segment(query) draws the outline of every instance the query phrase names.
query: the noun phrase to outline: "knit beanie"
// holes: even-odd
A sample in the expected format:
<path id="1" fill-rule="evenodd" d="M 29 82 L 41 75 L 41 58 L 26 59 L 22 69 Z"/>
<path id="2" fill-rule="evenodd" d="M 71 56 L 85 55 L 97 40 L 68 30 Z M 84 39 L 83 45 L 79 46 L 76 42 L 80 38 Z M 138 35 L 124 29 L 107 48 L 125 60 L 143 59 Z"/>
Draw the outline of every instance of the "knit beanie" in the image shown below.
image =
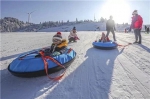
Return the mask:
<path id="1" fill-rule="evenodd" d="M 58 35 L 61 35 L 61 32 L 57 32 Z"/>
<path id="2" fill-rule="evenodd" d="M 132 14 L 133 15 L 134 15 L 138 14 L 137 10 L 134 10 Z"/>
<path id="3" fill-rule="evenodd" d="M 53 39 L 56 39 L 62 41 L 62 36 L 57 34 L 53 36 Z"/>
<path id="4" fill-rule="evenodd" d="M 73 30 L 76 30 L 76 27 L 73 27 Z"/>

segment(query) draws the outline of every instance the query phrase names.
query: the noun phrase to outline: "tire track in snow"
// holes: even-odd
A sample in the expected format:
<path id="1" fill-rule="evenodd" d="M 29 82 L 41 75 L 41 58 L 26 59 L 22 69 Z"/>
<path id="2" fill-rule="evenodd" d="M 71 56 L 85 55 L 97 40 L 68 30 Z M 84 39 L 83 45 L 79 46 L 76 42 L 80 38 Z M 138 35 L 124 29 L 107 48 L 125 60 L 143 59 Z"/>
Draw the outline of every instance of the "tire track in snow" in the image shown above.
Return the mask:
<path id="1" fill-rule="evenodd" d="M 129 59 L 133 62 L 131 63 L 134 63 L 137 67 L 138 65 L 138 68 L 147 74 L 150 75 L 150 68 L 148 64 L 150 64 L 150 61 L 148 60 L 150 57 L 149 58 L 149 53 L 148 53 L 142 48 L 136 45 L 132 45 L 130 48 L 130 49 L 129 49 L 123 53 L 126 54 L 127 57 L 133 57 Z M 145 53 L 145 58 L 141 58 L 140 55 L 143 55 L 141 54 Z M 121 41 L 128 42 L 126 40 L 118 38 L 120 39 L 118 40 L 123 40 Z M 135 50 L 130 50 L 131 48 L 134 49 L 133 48 L 137 51 L 139 52 L 137 52 L 133 51 Z M 142 51 L 139 51 L 140 50 Z"/>
<path id="2" fill-rule="evenodd" d="M 128 58 L 124 57 L 124 56 L 121 56 L 117 59 L 119 62 L 120 64 L 124 68 L 125 71 L 129 71 L 131 73 L 130 75 L 127 73 L 130 79 L 131 78 L 133 82 L 134 83 L 135 83 L 140 92 L 143 94 L 143 97 L 144 99 L 149 99 L 150 98 L 150 90 L 147 88 L 150 87 L 149 84 L 150 82 L 149 82 L 149 77 L 146 76 L 145 74 L 142 73 L 140 70 L 138 69 L 134 65 L 132 65 L 132 63 L 130 63 L 130 61 L 128 61 Z M 128 61 L 128 64 L 126 64 L 126 61 Z M 124 60 L 124 61 L 120 61 L 120 60 Z M 138 72 L 139 74 L 137 75 Z M 129 65 L 129 63 L 131 64 Z M 124 66 L 123 64 L 125 64 Z M 148 78 L 147 80 L 146 78 Z M 132 74 L 132 75 L 131 74 Z M 145 78 L 145 79 L 144 78 Z M 149 83 L 148 83 L 149 82 Z"/>
<path id="3" fill-rule="evenodd" d="M 131 52 L 131 50 L 129 54 L 129 52 L 126 52 L 124 53 L 125 57 L 130 57 L 129 60 L 142 71 L 148 75 L 150 75 L 150 66 L 149 68 L 150 61 L 149 61 L 145 58 L 141 58 L 139 54 L 134 52 L 135 51 Z"/>
<path id="4" fill-rule="evenodd" d="M 121 99 L 126 97 L 127 98 L 128 96 L 128 99 L 143 99 L 143 96 L 139 90 L 138 92 L 138 89 L 135 84 L 134 84 L 132 80 L 134 79 L 129 78 L 131 77 L 127 75 L 131 74 L 130 75 L 132 74 L 130 73 L 123 68 L 122 65 L 120 65 L 119 57 L 117 57 L 116 62 L 115 68 L 114 69 L 114 73 L 112 78 L 112 82 L 111 91 L 112 91 L 111 93 L 112 97 L 115 97 L 116 95 L 114 93 L 119 90 L 122 96 L 120 98 L 120 94 L 119 96 L 117 95 L 118 97 L 117 98 Z"/>

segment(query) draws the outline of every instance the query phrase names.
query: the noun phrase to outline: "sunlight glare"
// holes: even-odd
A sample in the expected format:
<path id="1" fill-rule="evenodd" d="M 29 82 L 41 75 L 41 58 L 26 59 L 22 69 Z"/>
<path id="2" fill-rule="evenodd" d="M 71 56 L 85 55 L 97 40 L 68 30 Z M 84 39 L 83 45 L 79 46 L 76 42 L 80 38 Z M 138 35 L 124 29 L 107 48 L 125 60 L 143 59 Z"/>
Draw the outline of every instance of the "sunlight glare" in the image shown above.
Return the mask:
<path id="1" fill-rule="evenodd" d="M 130 7 L 127 1 L 125 0 L 107 0 L 103 6 L 102 6 L 100 15 L 98 16 L 101 16 L 105 18 L 109 19 L 109 16 L 112 15 L 114 20 L 115 20 L 115 23 L 121 23 L 121 25 L 124 21 L 124 23 L 129 22 L 130 22 L 130 19 L 129 19 L 131 16 Z"/>

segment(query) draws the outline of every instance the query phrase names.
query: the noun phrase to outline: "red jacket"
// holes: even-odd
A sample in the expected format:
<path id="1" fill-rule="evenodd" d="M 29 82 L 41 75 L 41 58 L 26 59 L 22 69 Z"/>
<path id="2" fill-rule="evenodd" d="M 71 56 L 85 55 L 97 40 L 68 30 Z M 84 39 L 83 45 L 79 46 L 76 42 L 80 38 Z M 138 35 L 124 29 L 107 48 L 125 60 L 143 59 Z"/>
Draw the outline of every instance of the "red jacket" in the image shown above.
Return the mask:
<path id="1" fill-rule="evenodd" d="M 131 28 L 136 29 L 142 29 L 143 20 L 141 16 L 139 15 L 137 15 L 133 17 L 132 20 Z"/>

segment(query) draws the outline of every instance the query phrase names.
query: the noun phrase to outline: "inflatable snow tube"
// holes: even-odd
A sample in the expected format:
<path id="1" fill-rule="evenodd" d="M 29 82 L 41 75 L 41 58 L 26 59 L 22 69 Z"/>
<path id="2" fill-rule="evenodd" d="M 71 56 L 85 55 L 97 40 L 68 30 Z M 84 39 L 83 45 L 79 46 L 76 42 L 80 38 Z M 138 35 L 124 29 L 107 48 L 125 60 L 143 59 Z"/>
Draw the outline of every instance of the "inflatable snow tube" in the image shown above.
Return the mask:
<path id="1" fill-rule="evenodd" d="M 34 52 L 30 51 L 30 52 L 23 54 L 18 57 L 9 64 L 8 69 L 13 75 L 21 77 L 34 77 L 46 75 L 44 65 L 44 63 L 41 56 L 39 55 L 39 51 Z M 66 68 L 72 63 L 76 56 L 76 52 L 73 50 L 72 49 L 69 53 L 65 53 L 58 56 L 53 57 L 53 59 L 57 60 L 60 63 Z M 54 62 L 50 60 L 47 60 L 48 66 L 48 73 L 50 74 L 58 71 L 62 69 L 65 69 L 59 66 Z M 20 59 L 20 57 L 25 56 L 26 54 L 27 56 L 22 59 Z M 70 49 L 65 49 L 68 50 Z"/>
<path id="2" fill-rule="evenodd" d="M 100 49 L 107 50 L 115 49 L 117 46 L 117 44 L 111 41 L 109 42 L 93 42 L 93 46 L 96 48 Z"/>

